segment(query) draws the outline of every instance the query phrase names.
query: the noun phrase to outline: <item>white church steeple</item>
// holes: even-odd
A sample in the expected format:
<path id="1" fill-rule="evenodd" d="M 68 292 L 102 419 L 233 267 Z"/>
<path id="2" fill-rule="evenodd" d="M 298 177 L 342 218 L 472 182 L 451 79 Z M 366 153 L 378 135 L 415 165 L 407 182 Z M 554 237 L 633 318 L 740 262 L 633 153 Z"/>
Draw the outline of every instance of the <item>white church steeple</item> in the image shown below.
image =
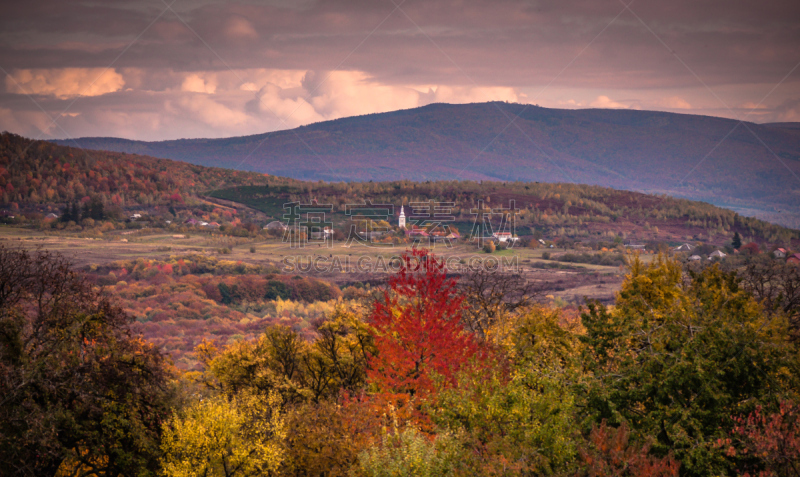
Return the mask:
<path id="1" fill-rule="evenodd" d="M 401 211 L 399 216 L 398 227 L 401 228 L 405 228 L 406 224 L 406 220 L 403 206 L 401 206 Z"/>

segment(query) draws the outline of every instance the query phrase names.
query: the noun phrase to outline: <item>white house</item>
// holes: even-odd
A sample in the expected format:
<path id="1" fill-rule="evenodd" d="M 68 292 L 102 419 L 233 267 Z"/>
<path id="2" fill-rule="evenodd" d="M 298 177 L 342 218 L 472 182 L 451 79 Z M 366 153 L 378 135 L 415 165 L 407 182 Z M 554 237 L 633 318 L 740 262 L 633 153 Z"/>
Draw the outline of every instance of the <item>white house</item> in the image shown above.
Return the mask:
<path id="1" fill-rule="evenodd" d="M 785 258 L 786 256 L 787 251 L 783 248 L 779 248 L 774 251 L 773 252 L 773 256 L 776 258 Z"/>
<path id="2" fill-rule="evenodd" d="M 709 260 L 715 259 L 722 259 L 726 257 L 728 255 L 718 250 L 716 250 L 709 255 Z"/>
<path id="3" fill-rule="evenodd" d="M 693 255 L 689 257 L 690 262 L 691 261 L 696 261 L 701 260 L 701 257 L 698 255 Z"/>
<path id="4" fill-rule="evenodd" d="M 135 220 L 140 218 L 142 217 L 141 214 L 137 213 L 136 213 L 130 216 L 131 221 L 132 220 Z"/>
<path id="5" fill-rule="evenodd" d="M 679 252 L 686 252 L 690 251 L 694 248 L 691 244 L 685 243 L 675 248 L 674 251 Z"/>
<path id="6" fill-rule="evenodd" d="M 515 242 L 520 239 L 517 238 L 519 237 L 513 237 L 511 233 L 509 232 L 495 232 L 492 236 L 493 239 L 499 242 L 509 242 L 507 241 Z"/>
<path id="7" fill-rule="evenodd" d="M 263 228 L 266 230 L 271 230 L 284 231 L 288 228 L 285 224 L 280 221 L 275 220 L 269 223 Z"/>

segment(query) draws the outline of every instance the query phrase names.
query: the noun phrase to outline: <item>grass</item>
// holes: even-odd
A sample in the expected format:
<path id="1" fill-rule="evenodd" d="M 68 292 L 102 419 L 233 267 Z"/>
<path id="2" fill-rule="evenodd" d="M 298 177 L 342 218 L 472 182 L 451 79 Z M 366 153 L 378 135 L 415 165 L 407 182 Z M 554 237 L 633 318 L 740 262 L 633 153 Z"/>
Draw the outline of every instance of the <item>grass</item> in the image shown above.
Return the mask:
<path id="1" fill-rule="evenodd" d="M 9 245 L 19 245 L 29 249 L 41 246 L 49 250 L 68 252 L 89 252 L 91 257 L 104 262 L 140 257 L 155 258 L 159 255 L 167 256 L 184 253 L 215 253 L 219 248 L 228 247 L 232 251 L 224 257 L 231 260 L 254 261 L 279 261 L 288 255 L 303 256 L 308 255 L 313 256 L 326 255 L 330 258 L 349 256 L 378 258 L 388 259 L 399 255 L 406 250 L 407 245 L 397 245 L 389 247 L 373 247 L 357 244 L 347 247 L 341 242 L 335 242 L 331 248 L 308 245 L 302 248 L 295 248 L 279 239 L 256 240 L 226 237 L 218 234 L 195 233 L 186 238 L 175 238 L 172 233 L 155 230 L 151 232 L 138 232 L 124 235 L 115 233 L 93 238 L 82 238 L 74 234 L 49 232 L 0 225 L 0 241 Z M 436 243 L 431 249 L 434 253 L 445 258 L 458 257 L 463 259 L 493 257 L 518 257 L 521 262 L 525 260 L 540 260 L 545 249 L 515 248 L 497 251 L 490 255 L 471 244 L 458 243 L 450 247 Z M 585 266 L 595 269 L 615 269 L 615 267 Z M 83 257 L 79 262 L 87 262 L 89 257 Z M 251 247 L 255 247 L 255 253 L 250 252 Z"/>
<path id="2" fill-rule="evenodd" d="M 315 260 L 324 267 L 338 261 L 342 264 L 342 270 L 324 270 L 316 274 L 319 278 L 341 284 L 367 281 L 385 276 L 391 269 L 383 269 L 372 272 L 364 272 L 356 269 L 359 258 L 375 265 L 380 257 L 386 265 L 406 251 L 407 245 L 398 245 L 387 249 L 356 244 L 347 248 L 342 242 L 335 242 L 331 248 L 312 246 L 294 248 L 278 239 L 236 239 L 234 244 L 230 238 L 204 233 L 190 233 L 188 238 L 175 238 L 173 233 L 155 230 L 121 236 L 119 231 L 96 238 L 83 238 L 73 234 L 40 231 L 0 225 L 0 244 L 33 250 L 40 248 L 61 253 L 79 267 L 108 264 L 119 260 L 144 259 L 166 260 L 171 256 L 199 253 L 210 254 L 221 259 L 261 265 L 271 265 L 281 268 L 284 260 L 291 256 L 296 261 Z M 542 259 L 542 253 L 548 251 L 552 253 L 560 250 L 540 248 L 536 249 L 516 247 L 487 254 L 473 244 L 458 243 L 449 248 L 442 244 L 435 244 L 431 251 L 451 265 L 478 263 L 489 258 L 502 262 L 514 259 L 521 272 L 535 280 L 551 281 L 566 277 L 576 277 L 587 273 L 621 277 L 620 268 L 586 264 L 566 264 Z M 566 297 L 576 296 L 571 289 L 576 286 L 587 287 L 585 278 L 555 294 Z M 580 290 L 612 296 L 613 287 L 609 286 L 600 290 L 590 287 Z M 543 268 L 540 264 L 561 264 L 558 268 Z M 231 253 L 218 253 L 224 248 L 229 248 Z M 653 256 L 645 255 L 644 260 L 650 260 Z"/>

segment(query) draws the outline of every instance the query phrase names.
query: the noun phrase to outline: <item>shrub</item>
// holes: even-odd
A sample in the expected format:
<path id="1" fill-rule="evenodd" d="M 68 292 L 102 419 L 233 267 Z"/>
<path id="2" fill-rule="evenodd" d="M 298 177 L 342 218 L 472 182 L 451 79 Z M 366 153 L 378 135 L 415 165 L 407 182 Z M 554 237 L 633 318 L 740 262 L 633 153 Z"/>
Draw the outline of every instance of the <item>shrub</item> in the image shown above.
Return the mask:
<path id="1" fill-rule="evenodd" d="M 416 429 L 410 427 L 403 430 L 393 432 L 386 435 L 379 444 L 359 454 L 359 464 L 362 474 L 371 477 L 415 476 L 422 477 L 435 477 L 453 475 L 460 460 L 459 455 L 460 447 L 457 440 L 447 435 L 430 440 Z"/>

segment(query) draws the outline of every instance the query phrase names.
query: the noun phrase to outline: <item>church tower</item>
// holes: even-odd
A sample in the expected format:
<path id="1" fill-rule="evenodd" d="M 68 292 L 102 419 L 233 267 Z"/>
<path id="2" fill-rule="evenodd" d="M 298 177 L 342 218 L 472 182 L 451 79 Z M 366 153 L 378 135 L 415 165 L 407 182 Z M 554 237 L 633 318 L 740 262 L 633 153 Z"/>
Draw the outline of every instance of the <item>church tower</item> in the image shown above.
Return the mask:
<path id="1" fill-rule="evenodd" d="M 401 228 L 405 228 L 406 224 L 406 220 L 403 206 L 401 206 L 401 211 L 399 216 L 398 227 Z"/>

